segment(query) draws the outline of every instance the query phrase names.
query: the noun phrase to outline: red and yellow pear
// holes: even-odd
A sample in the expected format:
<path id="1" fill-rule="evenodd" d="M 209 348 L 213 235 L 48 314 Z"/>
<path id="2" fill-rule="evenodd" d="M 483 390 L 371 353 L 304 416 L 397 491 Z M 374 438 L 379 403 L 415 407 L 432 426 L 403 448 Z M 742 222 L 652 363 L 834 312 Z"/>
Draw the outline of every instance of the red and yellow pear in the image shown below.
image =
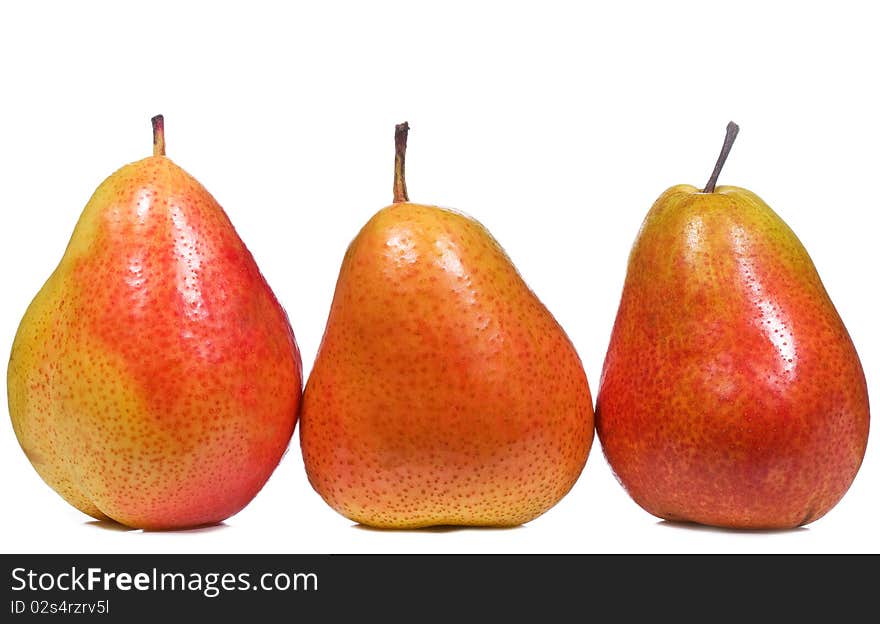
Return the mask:
<path id="1" fill-rule="evenodd" d="M 715 184 L 739 128 L 731 122 L 717 166 L 704 190 L 681 184 L 668 189 L 649 210 L 631 251 L 624 288 L 605 361 L 597 399 L 597 431 L 605 456 L 622 485 L 639 505 L 659 518 L 735 528 L 789 528 L 810 523 L 823 516 L 842 498 L 855 477 L 865 453 L 869 424 L 869 408 L 865 377 L 854 345 L 808 254 L 790 227 L 756 195 L 746 189 Z"/>
<path id="2" fill-rule="evenodd" d="M 173 529 L 220 522 L 243 508 L 264 485 L 287 447 L 296 423 L 303 379 L 299 352 L 286 315 L 224 211 L 203 186 L 165 156 L 164 121 L 157 115 L 154 124 L 154 155 L 119 169 L 99 186 L 81 214 L 61 262 L 30 305 L 15 337 L 8 369 L 9 410 L 19 443 L 39 475 L 70 504 L 96 519 L 110 519 L 136 528 Z"/>

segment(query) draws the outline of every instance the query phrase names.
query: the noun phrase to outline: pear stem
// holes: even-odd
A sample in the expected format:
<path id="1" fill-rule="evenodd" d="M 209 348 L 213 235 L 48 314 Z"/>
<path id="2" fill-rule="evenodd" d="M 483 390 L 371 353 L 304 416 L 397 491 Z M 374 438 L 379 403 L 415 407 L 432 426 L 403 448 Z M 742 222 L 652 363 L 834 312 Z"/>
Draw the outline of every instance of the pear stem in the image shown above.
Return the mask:
<path id="1" fill-rule="evenodd" d="M 407 122 L 404 122 L 395 126 L 395 159 L 394 170 L 393 203 L 409 202 L 409 198 L 407 192 L 405 177 L 405 156 L 409 126 Z"/>
<path id="2" fill-rule="evenodd" d="M 718 178 L 730 152 L 733 144 L 739 131 L 739 127 L 735 122 L 730 121 L 727 126 L 725 139 L 719 156 L 714 169 L 702 193 L 714 193 Z"/>
<path id="3" fill-rule="evenodd" d="M 153 131 L 153 156 L 165 156 L 164 116 L 160 114 L 155 116 L 151 119 Z"/>

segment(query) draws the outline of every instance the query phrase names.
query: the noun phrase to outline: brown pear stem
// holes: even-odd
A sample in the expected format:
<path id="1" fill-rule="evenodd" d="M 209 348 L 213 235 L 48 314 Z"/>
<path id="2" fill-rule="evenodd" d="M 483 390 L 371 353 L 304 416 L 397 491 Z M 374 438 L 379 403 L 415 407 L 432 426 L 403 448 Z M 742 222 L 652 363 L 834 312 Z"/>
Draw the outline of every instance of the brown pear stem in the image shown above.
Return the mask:
<path id="1" fill-rule="evenodd" d="M 719 156 L 714 169 L 703 191 L 705 193 L 714 193 L 718 178 L 728 156 L 739 131 L 739 127 L 735 122 L 730 121 L 727 126 L 725 139 Z"/>
<path id="2" fill-rule="evenodd" d="M 405 177 L 405 156 L 409 126 L 407 122 L 404 122 L 395 126 L 395 157 L 394 172 L 393 203 L 409 202 L 409 198 L 407 192 Z"/>
<path id="3" fill-rule="evenodd" d="M 151 119 L 153 131 L 153 156 L 165 156 L 164 116 L 160 114 L 155 116 Z"/>

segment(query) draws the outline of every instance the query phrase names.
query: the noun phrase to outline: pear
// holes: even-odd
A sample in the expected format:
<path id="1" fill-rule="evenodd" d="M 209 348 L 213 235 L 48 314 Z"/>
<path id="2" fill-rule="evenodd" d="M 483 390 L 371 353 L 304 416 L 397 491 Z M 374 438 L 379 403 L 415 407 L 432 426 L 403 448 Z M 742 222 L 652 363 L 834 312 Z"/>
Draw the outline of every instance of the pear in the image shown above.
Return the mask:
<path id="1" fill-rule="evenodd" d="M 569 491 L 585 465 L 593 437 L 593 410 L 587 379 L 577 353 L 561 327 L 524 282 L 505 252 L 480 223 L 455 211 L 408 202 L 404 164 L 408 123 L 396 127 L 394 203 L 376 213 L 357 234 L 344 256 L 323 339 L 304 393 L 300 435 L 304 464 L 312 486 L 332 508 L 353 521 L 379 528 L 413 528 L 441 525 L 512 526 L 527 522 L 549 509 Z"/>
<path id="2" fill-rule="evenodd" d="M 597 432 L 606 458 L 622 485 L 641 507 L 660 518 L 734 528 L 792 528 L 821 518 L 842 498 L 855 477 L 865 453 L 869 426 L 869 407 L 865 378 L 855 347 L 808 254 L 792 230 L 755 194 L 742 188 L 715 185 L 739 128 L 732 121 L 714 172 L 704 190 L 685 185 L 674 186 L 661 195 L 647 215 L 631 251 L 624 287 L 601 378 L 596 411 Z"/>
<path id="3" fill-rule="evenodd" d="M 9 411 L 20 445 L 42 479 L 72 505 L 92 517 L 147 529 L 173 529 L 220 522 L 243 508 L 259 492 L 279 461 L 291 438 L 301 398 L 302 377 L 300 355 L 288 319 L 220 205 L 197 181 L 166 157 L 163 117 L 154 117 L 154 155 L 119 169 L 97 188 L 81 215 L 61 262 L 29 306 L 15 337 L 8 368 Z"/>

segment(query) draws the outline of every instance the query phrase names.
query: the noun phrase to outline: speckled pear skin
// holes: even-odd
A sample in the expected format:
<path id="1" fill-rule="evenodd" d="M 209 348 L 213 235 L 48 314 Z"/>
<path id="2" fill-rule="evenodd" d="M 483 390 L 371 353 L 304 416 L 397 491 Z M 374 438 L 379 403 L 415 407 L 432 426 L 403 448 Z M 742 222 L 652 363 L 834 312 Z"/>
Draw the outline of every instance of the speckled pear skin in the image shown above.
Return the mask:
<path id="1" fill-rule="evenodd" d="M 136 528 L 173 529 L 220 522 L 243 508 L 261 489 L 285 451 L 295 426 L 301 396 L 302 378 L 300 355 L 287 318 L 220 205 L 197 181 L 164 156 L 153 156 L 124 167 L 103 182 L 84 209 L 60 264 L 29 306 L 15 338 L 8 369 L 9 410 L 20 445 L 41 477 L 73 506 L 98 519 L 111 519 Z"/>
<path id="2" fill-rule="evenodd" d="M 355 522 L 381 528 L 415 528 L 436 525 L 510 526 L 528 522 L 549 509 L 569 491 L 584 467 L 593 437 L 592 399 L 583 367 L 566 334 L 521 278 L 506 254 L 485 228 L 470 217 L 437 207 L 401 202 L 379 211 L 363 228 L 345 253 L 323 340 L 305 390 L 300 429 L 303 457 L 310 483 L 332 508 Z"/>
<path id="3" fill-rule="evenodd" d="M 869 407 L 865 378 L 856 350 L 804 247 L 786 224 L 756 194 L 730 185 L 706 194 L 684 184 L 666 190 L 648 213 L 632 249 L 620 305 L 606 357 L 597 400 L 597 431 L 607 460 L 624 487 L 639 505 L 659 518 L 735 528 L 791 528 L 822 518 L 842 497 L 856 476 L 865 452 L 869 426 Z"/>

